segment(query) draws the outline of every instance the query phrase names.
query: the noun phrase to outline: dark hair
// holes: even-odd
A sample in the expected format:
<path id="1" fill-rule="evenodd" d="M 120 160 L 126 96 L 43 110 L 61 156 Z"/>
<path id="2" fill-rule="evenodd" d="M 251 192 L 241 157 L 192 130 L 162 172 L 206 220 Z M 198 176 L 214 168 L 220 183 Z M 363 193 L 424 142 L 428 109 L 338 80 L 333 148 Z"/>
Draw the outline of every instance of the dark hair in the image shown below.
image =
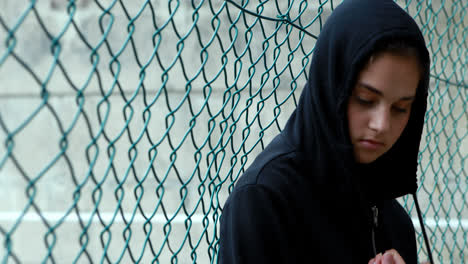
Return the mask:
<path id="1" fill-rule="evenodd" d="M 404 39 L 390 39 L 382 41 L 375 46 L 367 62 L 368 63 L 378 57 L 384 53 L 389 53 L 400 56 L 416 58 L 419 63 L 420 68 L 421 78 L 423 76 L 426 69 L 426 64 L 423 59 L 423 55 L 422 55 L 420 50 L 414 42 Z"/>

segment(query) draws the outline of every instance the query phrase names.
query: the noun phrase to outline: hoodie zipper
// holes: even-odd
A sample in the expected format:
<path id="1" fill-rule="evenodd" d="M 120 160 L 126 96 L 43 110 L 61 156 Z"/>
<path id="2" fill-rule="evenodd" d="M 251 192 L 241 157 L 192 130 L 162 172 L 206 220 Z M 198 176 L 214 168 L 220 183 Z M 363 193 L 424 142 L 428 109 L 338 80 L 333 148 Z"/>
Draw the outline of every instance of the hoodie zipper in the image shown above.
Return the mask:
<path id="1" fill-rule="evenodd" d="M 378 210 L 377 206 L 372 206 L 371 208 L 373 216 L 372 227 L 371 231 L 372 239 L 372 243 L 374 254 L 375 257 L 377 255 L 376 238 L 375 239 L 376 234 L 376 230 L 378 226 Z"/>

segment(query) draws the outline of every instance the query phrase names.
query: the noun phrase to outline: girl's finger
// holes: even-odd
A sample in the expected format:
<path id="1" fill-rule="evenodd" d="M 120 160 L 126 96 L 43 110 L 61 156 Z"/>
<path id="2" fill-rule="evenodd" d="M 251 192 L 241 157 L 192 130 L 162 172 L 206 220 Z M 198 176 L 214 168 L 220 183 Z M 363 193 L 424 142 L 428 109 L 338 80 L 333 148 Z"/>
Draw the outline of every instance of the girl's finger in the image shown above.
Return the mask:
<path id="1" fill-rule="evenodd" d="M 382 253 L 379 253 L 375 258 L 375 262 L 373 263 L 378 264 L 382 264 L 382 257 L 383 259 Z"/>
<path id="2" fill-rule="evenodd" d="M 400 264 L 401 263 L 395 262 L 394 255 L 390 252 L 386 252 L 383 256 L 383 262 L 381 263 L 386 264 L 398 264 L 396 263 Z"/>
<path id="3" fill-rule="evenodd" d="M 386 251 L 384 255 L 384 259 L 387 260 L 387 259 L 390 260 L 389 264 L 405 264 L 405 262 L 403 259 L 395 249 L 391 249 L 391 250 Z M 388 262 L 383 262 L 386 263 Z"/>

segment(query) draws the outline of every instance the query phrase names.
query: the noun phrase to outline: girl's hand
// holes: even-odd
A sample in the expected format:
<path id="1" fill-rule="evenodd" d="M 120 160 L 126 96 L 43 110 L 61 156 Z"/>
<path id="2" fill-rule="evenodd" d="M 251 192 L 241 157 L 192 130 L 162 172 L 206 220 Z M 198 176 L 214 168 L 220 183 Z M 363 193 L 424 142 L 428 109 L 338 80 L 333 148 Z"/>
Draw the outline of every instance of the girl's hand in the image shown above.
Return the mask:
<path id="1" fill-rule="evenodd" d="M 403 259 L 395 249 L 391 249 L 391 250 L 386 251 L 383 255 L 380 253 L 374 258 L 369 261 L 368 264 L 405 264 L 405 262 Z"/>

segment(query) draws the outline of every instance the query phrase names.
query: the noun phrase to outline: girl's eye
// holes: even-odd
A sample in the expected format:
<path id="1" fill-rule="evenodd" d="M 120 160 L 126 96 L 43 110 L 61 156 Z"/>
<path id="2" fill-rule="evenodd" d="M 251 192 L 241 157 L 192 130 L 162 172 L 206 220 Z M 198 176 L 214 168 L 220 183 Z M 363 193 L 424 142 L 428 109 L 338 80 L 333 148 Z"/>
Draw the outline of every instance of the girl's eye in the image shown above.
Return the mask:
<path id="1" fill-rule="evenodd" d="M 406 113 L 407 111 L 407 109 L 405 108 L 395 106 L 393 107 L 394 111 L 395 111 L 399 113 Z"/>
<path id="2" fill-rule="evenodd" d="M 358 96 L 357 96 L 354 98 L 358 101 L 357 102 L 363 105 L 372 105 L 373 103 L 373 101 L 372 100 L 368 100 Z"/>

